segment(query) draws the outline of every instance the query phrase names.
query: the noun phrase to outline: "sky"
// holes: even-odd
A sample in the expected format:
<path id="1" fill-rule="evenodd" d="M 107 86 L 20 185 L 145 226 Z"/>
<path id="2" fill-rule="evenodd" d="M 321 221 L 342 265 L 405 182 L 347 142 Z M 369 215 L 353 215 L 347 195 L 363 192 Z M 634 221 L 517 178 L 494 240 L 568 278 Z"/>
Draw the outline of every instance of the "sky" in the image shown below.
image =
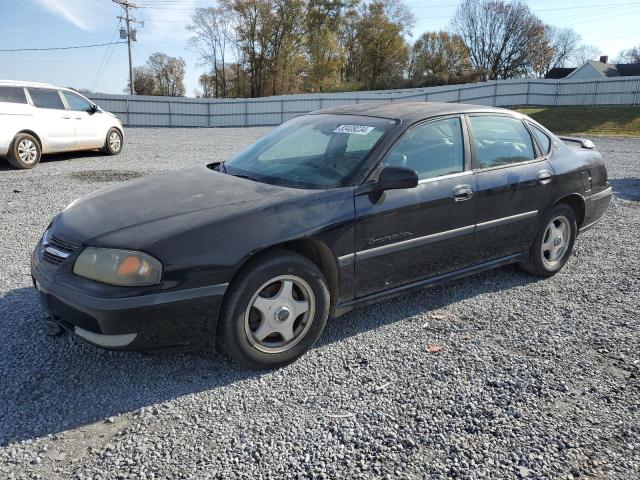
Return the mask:
<path id="1" fill-rule="evenodd" d="M 123 10 L 110 0 L 0 0 L 0 50 L 24 48 L 45 48 L 108 43 L 119 40 L 119 16 Z M 39 81 L 106 93 L 123 93 L 128 81 L 128 64 L 126 43 L 117 45 L 59 51 L 0 52 L 0 79 Z M 597 47 L 602 54 L 614 59 L 621 50 L 640 45 L 640 0 L 528 0 L 529 7 L 546 23 L 557 26 L 574 28 L 583 38 L 583 42 Z M 214 0 L 138 0 L 134 16 L 145 23 L 139 27 L 138 41 L 133 43 L 132 55 L 134 66 L 143 65 L 150 54 L 159 51 L 184 58 L 187 65 L 185 80 L 187 96 L 194 96 L 198 77 L 205 69 L 199 64 L 198 55 L 186 45 L 190 34 L 185 29 L 194 8 L 212 6 Z M 423 32 L 446 29 L 457 6 L 457 0 L 405 0 L 417 19 L 411 40 Z"/>

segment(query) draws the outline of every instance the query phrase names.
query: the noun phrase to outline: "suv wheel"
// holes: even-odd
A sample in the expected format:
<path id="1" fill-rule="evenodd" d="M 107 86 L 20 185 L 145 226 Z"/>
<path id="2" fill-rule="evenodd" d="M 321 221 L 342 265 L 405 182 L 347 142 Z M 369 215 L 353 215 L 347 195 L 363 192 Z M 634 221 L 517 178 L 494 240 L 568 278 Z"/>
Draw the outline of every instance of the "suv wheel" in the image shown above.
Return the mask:
<path id="1" fill-rule="evenodd" d="M 30 169 L 34 167 L 40 162 L 41 156 L 41 148 L 39 142 L 32 135 L 25 133 L 20 133 L 14 138 L 9 151 L 8 160 L 11 166 L 20 169 Z"/>
<path id="2" fill-rule="evenodd" d="M 121 152 L 123 144 L 123 137 L 121 132 L 116 128 L 111 128 L 108 132 L 106 138 L 104 150 L 107 154 L 112 155 L 117 155 Z"/>
<path id="3" fill-rule="evenodd" d="M 295 360 L 311 348 L 322 333 L 328 317 L 330 301 L 326 280 L 316 265 L 305 257 L 293 252 L 282 251 L 268 254 L 258 259 L 234 279 L 221 310 L 218 323 L 218 346 L 232 359 L 245 366 L 256 369 L 273 368 L 285 365 Z"/>

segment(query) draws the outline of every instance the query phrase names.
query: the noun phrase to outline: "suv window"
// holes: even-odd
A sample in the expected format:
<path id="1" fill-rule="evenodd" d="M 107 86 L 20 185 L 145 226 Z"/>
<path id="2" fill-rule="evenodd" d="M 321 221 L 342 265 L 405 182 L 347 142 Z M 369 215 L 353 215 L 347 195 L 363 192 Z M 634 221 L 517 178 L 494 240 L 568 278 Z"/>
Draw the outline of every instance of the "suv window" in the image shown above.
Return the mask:
<path id="1" fill-rule="evenodd" d="M 65 98 L 69 106 L 69 110 L 80 111 L 84 111 L 88 112 L 92 110 L 92 104 L 80 96 L 71 92 L 65 91 L 61 91 Z"/>
<path id="2" fill-rule="evenodd" d="M 543 154 L 545 155 L 549 153 L 551 146 L 551 140 L 547 134 L 539 128 L 533 124 L 529 124 L 531 127 L 534 135 L 540 147 Z"/>
<path id="3" fill-rule="evenodd" d="M 65 108 L 63 103 L 57 91 L 52 89 L 34 88 L 28 88 L 29 95 L 30 95 L 34 105 L 39 108 L 64 110 Z"/>
<path id="4" fill-rule="evenodd" d="M 23 87 L 4 86 L 0 86 L 0 102 L 15 103 L 26 104 L 27 102 Z"/>
<path id="5" fill-rule="evenodd" d="M 404 166 L 416 170 L 419 179 L 426 179 L 464 171 L 464 157 L 463 138 L 460 118 L 449 118 L 423 124 L 410 130 L 391 151 L 383 163 L 386 167 L 387 165 Z"/>
<path id="6" fill-rule="evenodd" d="M 486 116 L 471 116 L 470 121 L 475 143 L 478 163 L 479 168 L 486 168 L 531 160 L 535 158 L 532 140 L 531 136 L 522 121 L 513 117 L 488 115 Z"/>

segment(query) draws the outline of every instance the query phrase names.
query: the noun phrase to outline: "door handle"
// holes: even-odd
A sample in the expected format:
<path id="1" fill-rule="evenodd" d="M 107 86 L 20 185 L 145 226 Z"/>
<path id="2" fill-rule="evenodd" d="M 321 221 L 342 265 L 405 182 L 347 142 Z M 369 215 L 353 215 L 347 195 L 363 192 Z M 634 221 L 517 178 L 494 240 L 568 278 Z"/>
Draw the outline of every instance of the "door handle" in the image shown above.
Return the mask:
<path id="1" fill-rule="evenodd" d="M 546 170 L 542 170 L 544 171 L 539 172 L 537 178 L 538 183 L 542 185 L 545 185 L 551 182 L 553 176 L 552 173 Z"/>
<path id="2" fill-rule="evenodd" d="M 65 119 L 71 119 L 71 116 L 64 115 L 62 118 Z"/>
<path id="3" fill-rule="evenodd" d="M 455 202 L 459 202 L 463 201 L 468 200 L 473 196 L 473 188 L 469 185 L 461 185 L 454 188 L 452 197 Z"/>

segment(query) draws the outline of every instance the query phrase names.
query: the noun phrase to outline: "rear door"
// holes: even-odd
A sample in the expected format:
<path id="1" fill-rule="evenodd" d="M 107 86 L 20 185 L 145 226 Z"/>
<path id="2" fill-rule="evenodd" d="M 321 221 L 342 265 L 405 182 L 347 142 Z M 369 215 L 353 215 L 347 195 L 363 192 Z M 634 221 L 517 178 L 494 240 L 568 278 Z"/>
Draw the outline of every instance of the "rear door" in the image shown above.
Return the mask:
<path id="1" fill-rule="evenodd" d="M 66 110 L 62 98 L 57 90 L 49 88 L 42 88 L 28 87 L 27 90 L 32 104 L 36 109 L 36 121 L 39 126 L 40 131 L 35 133 L 40 134 L 43 144 L 43 153 L 73 149 L 75 145 L 75 128 L 70 114 Z"/>
<path id="2" fill-rule="evenodd" d="M 489 114 L 474 114 L 468 116 L 470 135 L 474 157 L 474 173 L 477 185 L 477 206 L 478 210 L 475 245 L 482 260 L 490 260 L 522 252 L 528 250 L 538 225 L 539 219 L 552 200 L 553 178 L 553 171 L 547 159 L 547 155 L 542 153 L 522 120 L 509 115 Z"/>
<path id="3" fill-rule="evenodd" d="M 394 145 L 383 160 L 382 165 L 405 166 L 416 170 L 419 178 L 419 186 L 409 189 L 388 191 L 375 201 L 368 195 L 356 196 L 356 296 L 361 297 L 453 271 L 470 264 L 466 251 L 472 242 L 474 227 L 474 197 L 475 185 L 473 173 L 470 169 L 470 156 L 464 141 L 465 133 L 460 117 L 453 116 L 423 123 L 409 129 Z"/>
<path id="4" fill-rule="evenodd" d="M 104 124 L 104 120 L 101 112 L 94 111 L 91 103 L 81 96 L 72 92 L 62 90 L 60 92 L 66 102 L 68 111 L 70 112 L 75 128 L 75 146 L 79 149 L 83 149 L 100 148 L 104 145 L 107 133 Z"/>

